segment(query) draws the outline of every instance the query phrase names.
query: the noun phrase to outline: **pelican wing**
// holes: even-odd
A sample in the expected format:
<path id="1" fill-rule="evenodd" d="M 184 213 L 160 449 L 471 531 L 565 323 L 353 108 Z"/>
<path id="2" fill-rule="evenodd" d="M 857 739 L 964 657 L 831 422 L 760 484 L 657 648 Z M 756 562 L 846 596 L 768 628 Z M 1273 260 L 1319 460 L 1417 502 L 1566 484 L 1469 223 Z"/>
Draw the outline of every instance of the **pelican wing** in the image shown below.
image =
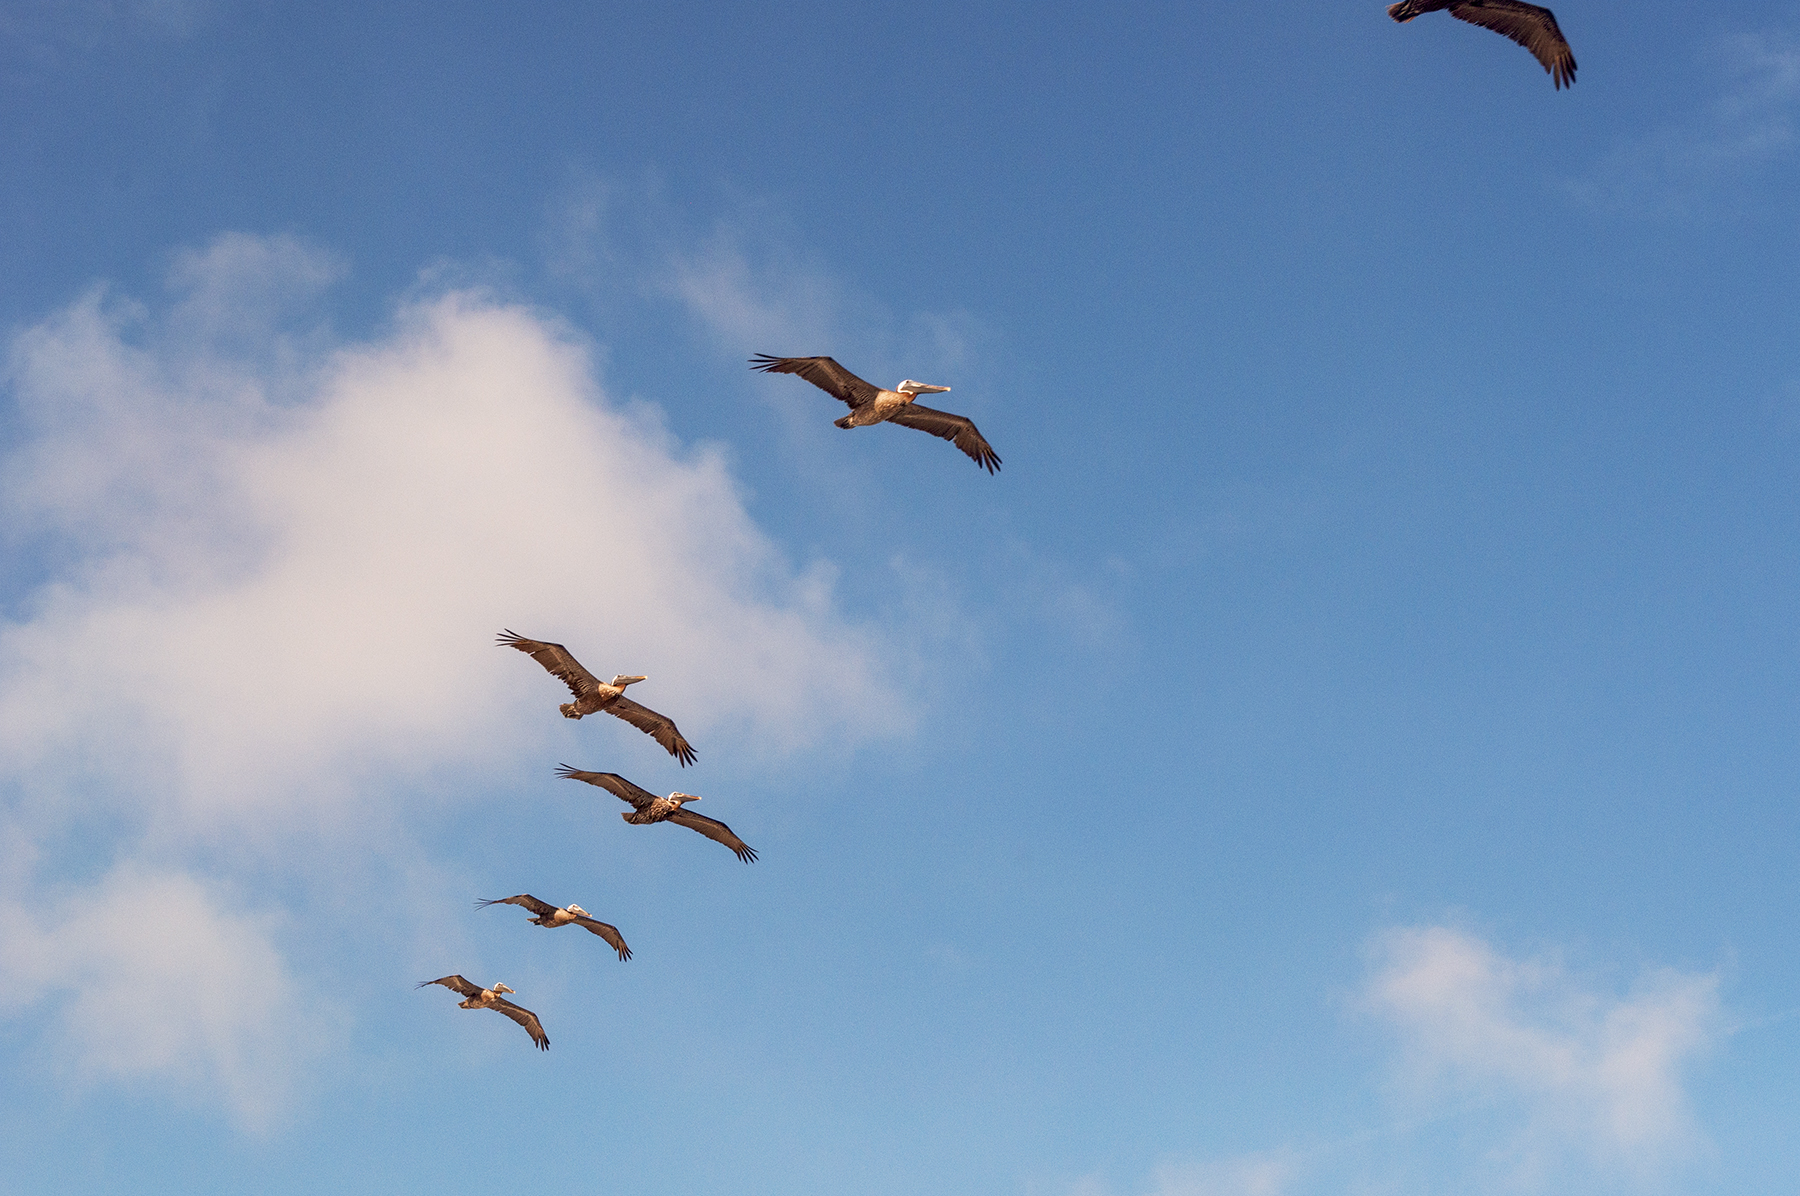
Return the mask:
<path id="1" fill-rule="evenodd" d="M 603 709 L 650 735 L 684 766 L 693 762 L 696 756 L 695 752 L 679 732 L 671 719 L 621 696 Z"/>
<path id="2" fill-rule="evenodd" d="M 496 904 L 510 904 L 523 907 L 537 917 L 546 917 L 554 913 L 557 907 L 526 893 L 506 898 L 489 900 L 477 900 L 476 908 L 483 908 Z"/>
<path id="3" fill-rule="evenodd" d="M 547 1051 L 549 1047 L 549 1041 L 538 1018 L 534 1013 L 500 997 L 489 1007 L 515 1021 L 527 1031 L 538 1048 Z"/>
<path id="4" fill-rule="evenodd" d="M 1556 87 L 1572 86 L 1575 78 L 1576 64 L 1571 48 L 1564 38 L 1550 9 L 1516 0 L 1460 0 L 1449 7 L 1450 14 L 1465 21 L 1502 34 L 1530 51 L 1552 76 Z"/>
<path id="5" fill-rule="evenodd" d="M 596 935 L 603 938 L 615 951 L 622 961 L 631 959 L 632 954 L 616 927 L 585 916 L 577 915 L 577 923 Z"/>
<path id="6" fill-rule="evenodd" d="M 444 977 L 434 980 L 420 982 L 414 988 L 421 988 L 431 985 L 442 985 L 461 995 L 466 997 L 479 995 L 483 991 L 481 986 L 473 984 L 459 974 Z"/>
<path id="7" fill-rule="evenodd" d="M 566 765 L 560 765 L 556 775 L 568 779 L 575 779 L 605 789 L 640 811 L 657 800 L 656 796 L 616 774 L 576 770 Z"/>
<path id="8" fill-rule="evenodd" d="M 889 422 L 924 431 L 950 441 L 979 465 L 987 469 L 991 474 L 997 471 L 1002 461 L 968 418 L 936 410 L 914 403 L 906 406 L 889 418 Z"/>
<path id="9" fill-rule="evenodd" d="M 599 688 L 599 682 L 567 650 L 563 645 L 526 639 L 508 630 L 498 637 L 498 644 L 515 648 L 528 654 L 549 672 L 563 681 L 577 699 L 590 696 Z"/>
<path id="10" fill-rule="evenodd" d="M 727 825 L 719 821 L 682 808 L 668 816 L 667 821 L 687 827 L 723 844 L 735 852 L 740 860 L 746 863 L 754 862 L 758 854 L 734 834 Z"/>
<path id="11" fill-rule="evenodd" d="M 751 368 L 764 372 L 794 374 L 845 402 L 854 410 L 876 399 L 881 389 L 850 372 L 829 356 L 802 358 L 779 358 L 766 355 L 758 355 L 750 359 Z"/>

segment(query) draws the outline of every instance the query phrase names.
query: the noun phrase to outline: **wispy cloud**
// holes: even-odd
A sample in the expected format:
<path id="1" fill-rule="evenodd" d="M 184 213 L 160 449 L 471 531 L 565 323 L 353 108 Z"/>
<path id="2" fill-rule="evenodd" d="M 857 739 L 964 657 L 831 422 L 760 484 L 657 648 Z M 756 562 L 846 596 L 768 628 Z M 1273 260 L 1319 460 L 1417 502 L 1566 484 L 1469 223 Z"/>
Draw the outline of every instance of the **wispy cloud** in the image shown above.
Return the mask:
<path id="1" fill-rule="evenodd" d="M 1792 154 L 1796 141 L 1796 116 L 1800 111 L 1800 41 L 1784 31 L 1734 37 L 1719 45 L 1713 55 L 1723 80 L 1721 93 L 1690 119 L 1673 123 L 1620 145 L 1584 176 L 1568 183 L 1569 191 L 1580 201 L 1604 212 L 1655 217 L 1691 217 L 1729 213 L 1743 204 L 1738 193 L 1756 170 Z"/>
<path id="2" fill-rule="evenodd" d="M 132 1072 L 164 1068 L 213 1089 L 248 1122 L 268 1115 L 233 1078 L 275 1022 L 290 1017 L 276 933 L 222 898 L 238 865 L 221 843 L 325 833 L 341 817 L 406 816 L 427 777 L 495 775 L 540 757 L 560 691 L 533 663 L 492 643 L 501 627 L 569 643 L 594 669 L 649 673 L 654 706 L 675 712 L 700 751 L 729 740 L 751 755 L 851 746 L 871 734 L 907 734 L 893 633 L 854 623 L 836 609 L 828 564 L 796 565 L 753 523 L 720 452 L 679 442 L 651 407 L 616 407 L 596 379 L 588 346 L 552 317 L 468 291 L 423 296 L 401 308 L 387 336 L 335 347 L 307 328 L 281 336 L 281 314 L 331 280 L 338 264 L 288 240 L 228 237 L 176 261 L 177 302 L 160 312 L 97 291 L 16 338 L 6 373 L 26 435 L 0 471 L 4 533 L 47 554 L 52 574 L 0 628 L 0 767 L 16 833 L 47 843 L 78 819 L 122 818 L 121 870 L 100 887 L 159 909 L 158 942 L 198 986 L 238 995 L 229 1006 L 144 1003 L 128 1023 L 144 1047 L 118 1056 Z M 104 919 L 52 937 L 23 913 L 32 868 L 15 868 L 0 901 L 9 912 L 4 964 L 87 1020 L 120 1003 L 115 977 L 147 946 L 109 933 Z M 206 869 L 185 866 L 206 845 Z M 597 734 L 635 735 L 621 723 Z"/>
<path id="3" fill-rule="evenodd" d="M 1154 1170 L 1147 1184 L 1129 1189 L 1134 1195 L 1149 1196 L 1283 1196 L 1290 1191 L 1295 1169 L 1286 1160 L 1274 1157 L 1253 1156 L 1219 1162 L 1199 1163 L 1165 1163 Z M 1068 1196 L 1113 1196 L 1115 1189 L 1097 1177 L 1087 1177 L 1077 1182 L 1068 1192 Z"/>
<path id="4" fill-rule="evenodd" d="M 1576 1165 L 1647 1181 L 1693 1157 L 1705 1143 L 1688 1106 L 1683 1071 L 1720 1038 L 1717 976 L 1658 969 L 1647 972 L 1625 993 L 1613 993 L 1584 980 L 1554 959 L 1514 959 L 1470 933 L 1446 925 L 1392 929 L 1376 938 L 1362 1006 L 1391 1025 L 1400 1039 L 1402 1077 L 1413 1091 L 1437 1096 L 1454 1093 L 1490 1101 L 1512 1125 L 1489 1159 L 1510 1184 L 1534 1187 Z"/>

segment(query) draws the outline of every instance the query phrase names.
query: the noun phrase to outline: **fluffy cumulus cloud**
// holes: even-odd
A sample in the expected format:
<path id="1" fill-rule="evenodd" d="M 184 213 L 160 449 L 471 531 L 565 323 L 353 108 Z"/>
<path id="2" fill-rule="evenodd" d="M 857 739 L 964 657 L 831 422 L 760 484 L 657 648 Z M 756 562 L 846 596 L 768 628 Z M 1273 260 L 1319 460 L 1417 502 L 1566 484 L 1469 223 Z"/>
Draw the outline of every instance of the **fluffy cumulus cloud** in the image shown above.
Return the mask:
<path id="1" fill-rule="evenodd" d="M 1533 1187 L 1572 1165 L 1636 1181 L 1650 1181 L 1693 1154 L 1703 1142 L 1688 1108 L 1682 1073 L 1720 1034 L 1716 975 L 1649 971 L 1628 991 L 1617 995 L 1587 984 L 1555 961 L 1510 958 L 1476 936 L 1448 926 L 1393 929 L 1376 939 L 1363 1003 L 1399 1033 L 1405 1079 L 1418 1090 L 1437 1096 L 1456 1094 L 1502 1109 L 1512 1127 L 1491 1160 L 1510 1182 Z"/>
<path id="2" fill-rule="evenodd" d="M 538 311 L 463 291 L 408 302 L 380 340 L 347 346 L 293 320 L 293 308 L 336 276 L 336 263 L 291 241 L 238 236 L 177 261 L 168 308 L 155 313 L 98 290 L 14 339 L 7 376 L 21 434 L 4 466 L 0 516 L 12 555 L 42 566 L 0 630 L 0 777 L 8 781 L 10 831 L 33 851 L 73 822 L 129 809 L 133 831 L 172 859 L 188 842 L 330 817 L 348 794 L 400 793 L 425 770 L 500 770 L 539 744 L 560 688 L 525 658 L 492 646 L 501 627 L 568 643 L 594 671 L 648 673 L 645 702 L 678 714 L 691 740 L 777 753 L 853 743 L 873 725 L 904 734 L 886 640 L 835 610 L 828 567 L 795 567 L 749 518 L 722 454 L 678 441 L 651 408 L 611 402 L 579 337 Z M 103 882 L 153 894 L 185 965 L 229 991 L 260 985 L 271 995 L 234 1021 L 197 1008 L 163 1008 L 140 1049 L 117 1055 L 136 1071 L 193 1058 L 229 1093 L 265 1018 L 282 1017 L 282 966 L 263 923 L 227 911 L 209 881 L 124 869 Z M 0 967 L 72 993 L 69 1018 L 92 1019 L 116 1003 L 100 977 L 128 945 L 100 932 L 60 937 L 57 952 L 16 905 L 7 907 Z M 197 1035 L 208 1043 L 197 1055 L 177 1045 Z"/>

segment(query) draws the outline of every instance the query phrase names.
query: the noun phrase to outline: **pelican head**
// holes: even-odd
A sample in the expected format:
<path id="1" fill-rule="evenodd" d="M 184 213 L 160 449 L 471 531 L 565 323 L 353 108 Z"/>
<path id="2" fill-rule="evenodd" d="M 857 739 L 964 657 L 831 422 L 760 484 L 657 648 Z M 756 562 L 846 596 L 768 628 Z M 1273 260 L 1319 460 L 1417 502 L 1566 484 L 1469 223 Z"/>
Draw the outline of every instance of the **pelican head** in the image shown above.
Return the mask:
<path id="1" fill-rule="evenodd" d="M 589 916 L 587 912 L 577 904 L 571 903 L 566 909 L 569 913 L 581 916 Z"/>
<path id="2" fill-rule="evenodd" d="M 615 675 L 610 684 L 612 687 L 623 688 L 631 684 L 648 680 L 647 676 L 637 676 Z"/>
<path id="3" fill-rule="evenodd" d="M 901 394 L 914 395 L 921 393 L 943 393 L 948 392 L 952 389 L 947 386 L 940 386 L 922 383 L 909 379 L 900 383 L 896 391 Z"/>
<path id="4" fill-rule="evenodd" d="M 490 991 L 496 994 L 509 993 L 516 993 L 516 991 L 503 983 L 496 983 Z"/>
<path id="5" fill-rule="evenodd" d="M 684 804 L 688 802 L 701 800 L 700 796 L 687 794 L 676 791 L 669 794 L 669 799 L 679 805 Z"/>

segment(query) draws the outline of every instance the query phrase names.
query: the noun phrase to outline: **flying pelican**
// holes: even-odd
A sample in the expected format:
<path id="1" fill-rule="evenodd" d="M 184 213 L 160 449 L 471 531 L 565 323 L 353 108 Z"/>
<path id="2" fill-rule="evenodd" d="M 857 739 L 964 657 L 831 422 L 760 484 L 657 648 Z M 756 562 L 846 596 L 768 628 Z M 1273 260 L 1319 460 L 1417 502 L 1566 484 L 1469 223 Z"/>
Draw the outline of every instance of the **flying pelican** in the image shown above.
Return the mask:
<path id="1" fill-rule="evenodd" d="M 458 1006 L 465 1009 L 493 1009 L 510 1018 L 526 1029 L 539 1049 L 548 1051 L 549 1041 L 538 1018 L 534 1013 L 506 1000 L 501 994 L 516 991 L 498 982 L 491 988 L 485 989 L 473 984 L 460 975 L 450 975 L 439 979 L 421 982 L 414 987 L 421 988 L 435 984 L 444 986 L 466 997 Z"/>
<path id="2" fill-rule="evenodd" d="M 697 796 L 674 791 L 665 798 L 658 797 L 616 774 L 581 771 L 563 764 L 556 775 L 585 782 L 607 790 L 634 807 L 633 811 L 620 816 L 629 823 L 643 825 L 666 821 L 690 828 L 730 848 L 745 863 L 756 861 L 757 853 L 734 834 L 726 824 L 681 808 L 685 803 L 702 799 Z"/>
<path id="3" fill-rule="evenodd" d="M 1448 9 L 1451 15 L 1465 21 L 1500 33 L 1529 50 L 1552 76 L 1557 89 L 1574 84 L 1576 63 L 1570 46 L 1564 38 L 1550 9 L 1515 0 L 1403 0 L 1388 7 L 1388 13 L 1394 20 L 1404 23 L 1423 13 Z"/>
<path id="4" fill-rule="evenodd" d="M 758 355 L 750 359 L 751 368 L 762 372 L 796 374 L 851 406 L 850 414 L 835 421 L 835 426 L 846 429 L 890 422 L 921 430 L 950 441 L 992 475 L 1002 461 L 968 418 L 914 404 L 917 393 L 946 393 L 952 388 L 904 380 L 896 390 L 882 390 L 850 372 L 830 357 L 786 358 Z"/>
<path id="5" fill-rule="evenodd" d="M 557 928 L 571 924 L 579 924 L 611 945 L 621 961 L 630 959 L 632 954 L 616 927 L 596 920 L 577 904 L 563 908 L 555 907 L 529 894 L 521 894 L 507 898 L 477 901 L 476 908 L 482 908 L 496 904 L 511 904 L 523 907 L 534 915 L 528 922 L 549 928 Z"/>
<path id="6" fill-rule="evenodd" d="M 526 639 L 508 630 L 498 637 L 499 644 L 525 652 L 569 687 L 577 700 L 558 707 L 565 718 L 576 719 L 603 710 L 620 718 L 650 735 L 684 766 L 693 762 L 697 755 L 669 718 L 635 703 L 623 695 L 627 686 L 649 679 L 644 676 L 615 675 L 610 683 L 602 683 L 575 660 L 563 645 Z"/>

